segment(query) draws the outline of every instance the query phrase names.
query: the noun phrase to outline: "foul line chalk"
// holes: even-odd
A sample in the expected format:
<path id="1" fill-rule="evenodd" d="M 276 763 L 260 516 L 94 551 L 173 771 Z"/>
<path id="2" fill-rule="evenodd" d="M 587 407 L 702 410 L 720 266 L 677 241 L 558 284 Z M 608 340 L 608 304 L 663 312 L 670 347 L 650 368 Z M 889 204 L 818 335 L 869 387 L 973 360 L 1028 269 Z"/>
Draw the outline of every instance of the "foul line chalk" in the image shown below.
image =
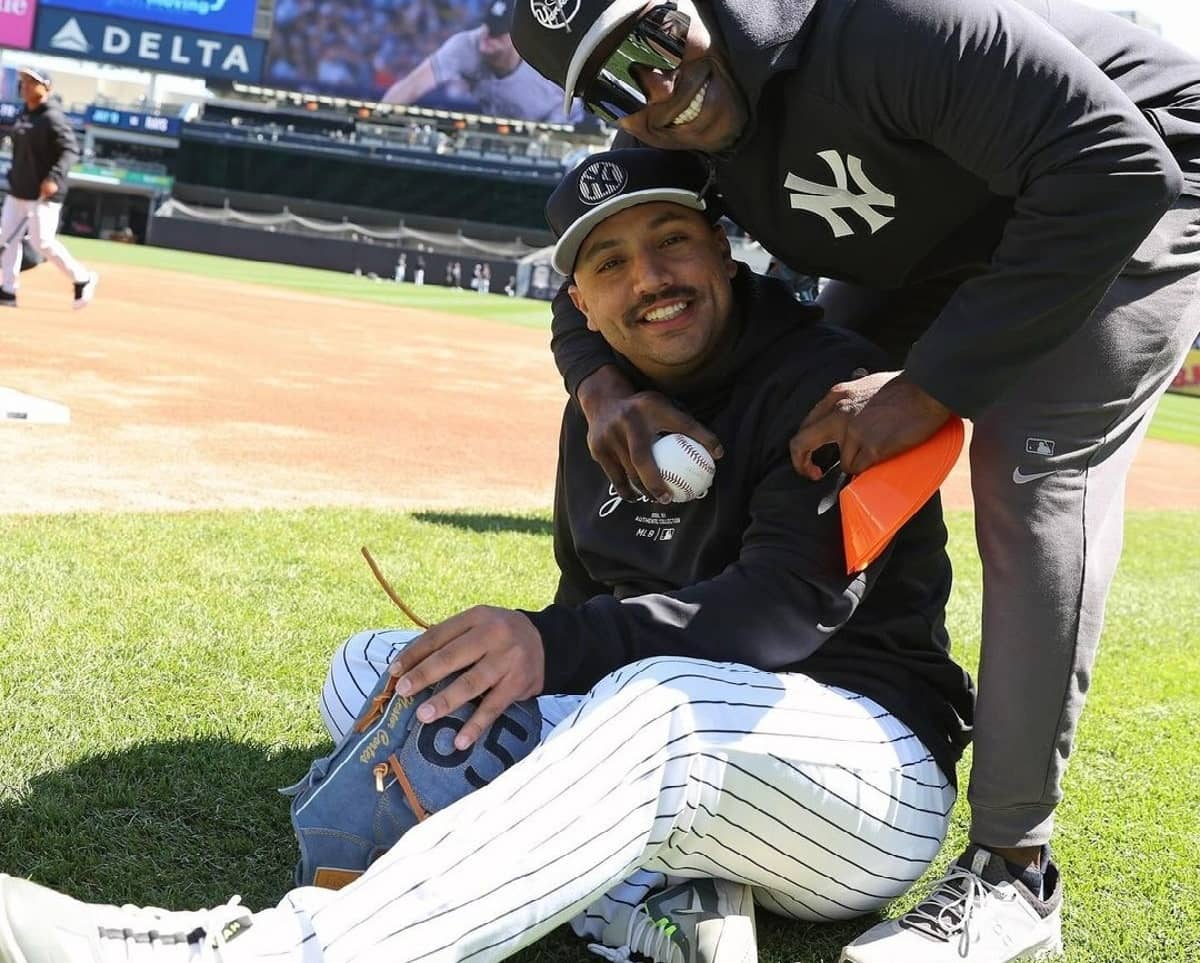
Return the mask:
<path id="1" fill-rule="evenodd" d="M 53 401 L 22 393 L 12 389 L 0 387 L 0 410 L 3 414 L 5 421 L 23 423 L 70 424 L 70 409 L 65 405 Z"/>

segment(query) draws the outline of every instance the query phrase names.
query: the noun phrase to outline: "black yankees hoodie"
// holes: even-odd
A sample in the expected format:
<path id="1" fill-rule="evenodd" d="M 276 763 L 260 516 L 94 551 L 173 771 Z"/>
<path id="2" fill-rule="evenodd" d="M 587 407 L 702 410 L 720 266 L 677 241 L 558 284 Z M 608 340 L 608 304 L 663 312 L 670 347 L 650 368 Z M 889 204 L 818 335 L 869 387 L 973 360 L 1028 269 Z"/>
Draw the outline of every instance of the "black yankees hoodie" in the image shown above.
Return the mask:
<path id="1" fill-rule="evenodd" d="M 793 269 L 885 290 L 935 285 L 942 308 L 908 354 L 905 370 L 928 392 L 963 416 L 976 417 L 1035 360 L 1061 343 L 1083 324 L 1123 265 L 1182 189 L 1200 197 L 1200 63 L 1152 33 L 1071 0 L 716 0 L 709 4 L 732 71 L 751 103 L 751 125 L 734 150 L 714 158 L 719 188 L 730 216 Z M 601 338 L 589 334 L 567 298 L 555 304 L 554 353 L 569 389 L 611 358 Z"/>
<path id="2" fill-rule="evenodd" d="M 778 281 L 757 277 L 743 267 L 734 282 L 741 327 L 736 345 L 709 374 L 672 398 L 712 427 L 723 440 L 725 452 L 707 497 L 680 505 L 621 501 L 587 448 L 587 423 L 573 400 L 564 411 L 555 501 L 555 553 L 562 574 L 554 605 L 528 615 L 542 634 L 546 659 L 545 692 L 583 693 L 605 674 L 644 657 L 674 655 L 743 663 L 771 671 L 796 670 L 871 697 L 911 727 L 951 780 L 974 716 L 970 677 L 950 659 L 943 615 L 952 580 L 939 501 L 936 497 L 900 532 L 889 551 L 860 577 L 846 575 L 837 496 L 839 472 L 815 484 L 795 474 L 787 443 L 810 406 L 857 367 L 878 368 L 880 352 L 859 337 L 815 322 L 820 311 L 797 304 Z M 648 387 L 646 379 L 620 358 L 633 382 Z"/>
<path id="3" fill-rule="evenodd" d="M 8 175 L 9 191 L 16 199 L 35 200 L 39 198 L 41 183 L 49 177 L 57 183 L 59 190 L 53 197 L 54 202 L 62 202 L 66 195 L 67 176 L 71 167 L 79 157 L 77 142 L 71 125 L 58 103 L 51 98 L 32 110 L 25 109 L 19 114 L 9 131 L 12 141 L 12 162 Z"/>

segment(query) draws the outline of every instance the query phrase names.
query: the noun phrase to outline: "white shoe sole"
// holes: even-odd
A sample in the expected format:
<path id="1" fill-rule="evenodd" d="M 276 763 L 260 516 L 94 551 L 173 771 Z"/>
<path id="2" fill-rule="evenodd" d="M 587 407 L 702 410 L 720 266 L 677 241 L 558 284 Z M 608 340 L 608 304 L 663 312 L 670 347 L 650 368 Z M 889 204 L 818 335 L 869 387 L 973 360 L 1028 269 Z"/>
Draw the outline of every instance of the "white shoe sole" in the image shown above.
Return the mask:
<path id="1" fill-rule="evenodd" d="M 1012 963 L 1035 963 L 1059 958 L 1063 953 L 1063 946 L 1060 932 L 1048 935 L 1039 943 L 1020 952 L 1018 956 L 1011 958 Z M 856 963 L 857 957 L 850 955 L 851 948 L 847 947 L 838 957 L 840 963 Z M 965 963 L 970 963 L 969 955 Z"/>

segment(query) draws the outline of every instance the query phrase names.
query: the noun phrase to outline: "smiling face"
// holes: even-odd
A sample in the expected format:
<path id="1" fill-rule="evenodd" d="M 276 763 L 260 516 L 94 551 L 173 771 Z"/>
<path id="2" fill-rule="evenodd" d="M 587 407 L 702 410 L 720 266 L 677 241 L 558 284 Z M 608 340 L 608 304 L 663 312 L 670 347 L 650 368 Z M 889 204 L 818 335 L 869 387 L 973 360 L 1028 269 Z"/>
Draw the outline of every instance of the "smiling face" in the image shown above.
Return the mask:
<path id="1" fill-rule="evenodd" d="M 674 71 L 662 71 L 643 66 L 634 68 L 634 74 L 648 101 L 644 108 L 618 121 L 619 127 L 646 145 L 665 149 L 688 150 L 716 153 L 729 149 L 737 141 L 748 122 L 749 113 L 745 97 L 732 75 L 729 63 L 695 5 L 689 0 L 677 0 L 677 7 L 691 19 L 680 66 Z M 610 44 L 604 45 L 583 71 L 583 77 L 593 76 L 622 36 L 619 30 Z"/>
<path id="2" fill-rule="evenodd" d="M 716 357 L 736 334 L 730 281 L 737 271 L 723 229 L 710 224 L 703 214 L 674 203 L 656 201 L 626 209 L 601 222 L 587 236 L 580 248 L 569 293 L 577 308 L 587 317 L 588 327 L 602 334 L 608 343 L 652 380 L 669 387 L 688 379 Z"/>

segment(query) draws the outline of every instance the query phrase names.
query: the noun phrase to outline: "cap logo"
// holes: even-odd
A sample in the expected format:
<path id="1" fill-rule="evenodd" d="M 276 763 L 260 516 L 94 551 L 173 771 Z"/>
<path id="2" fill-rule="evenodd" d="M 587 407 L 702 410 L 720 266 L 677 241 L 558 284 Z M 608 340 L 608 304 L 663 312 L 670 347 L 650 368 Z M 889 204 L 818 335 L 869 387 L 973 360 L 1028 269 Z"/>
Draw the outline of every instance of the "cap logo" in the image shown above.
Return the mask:
<path id="1" fill-rule="evenodd" d="M 538 23 L 547 30 L 567 29 L 569 33 L 569 26 L 579 11 L 581 0 L 530 0 L 531 10 Z"/>
<path id="2" fill-rule="evenodd" d="M 581 200 L 587 205 L 594 205 L 620 193 L 627 183 L 628 175 L 624 168 L 610 161 L 598 161 L 592 163 L 582 171 L 579 180 L 579 192 Z"/>

